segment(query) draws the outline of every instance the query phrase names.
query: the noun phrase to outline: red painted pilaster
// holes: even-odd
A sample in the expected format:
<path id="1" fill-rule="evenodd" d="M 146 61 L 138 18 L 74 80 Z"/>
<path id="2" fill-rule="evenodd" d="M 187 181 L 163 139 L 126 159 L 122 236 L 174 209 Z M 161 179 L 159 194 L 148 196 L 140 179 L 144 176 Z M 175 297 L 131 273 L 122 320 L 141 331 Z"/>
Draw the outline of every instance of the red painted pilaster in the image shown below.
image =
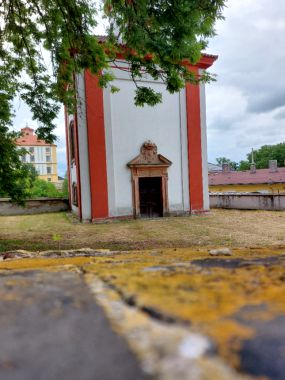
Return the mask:
<path id="1" fill-rule="evenodd" d="M 188 151 L 189 184 L 190 206 L 190 213 L 198 213 L 203 211 L 203 189 L 202 166 L 202 155 L 201 136 L 200 91 L 199 85 L 195 85 L 188 83 L 186 85 L 186 101 L 187 123 Z M 194 67 L 190 69 L 198 76 L 198 67 Z"/>
<path id="2" fill-rule="evenodd" d="M 103 89 L 99 87 L 98 81 L 98 77 L 87 71 L 85 73 L 85 85 L 86 107 L 87 128 L 89 157 L 90 185 L 91 195 L 91 218 L 94 219 L 104 218 L 108 217 L 108 198 L 107 175 L 105 136 L 104 114 Z"/>

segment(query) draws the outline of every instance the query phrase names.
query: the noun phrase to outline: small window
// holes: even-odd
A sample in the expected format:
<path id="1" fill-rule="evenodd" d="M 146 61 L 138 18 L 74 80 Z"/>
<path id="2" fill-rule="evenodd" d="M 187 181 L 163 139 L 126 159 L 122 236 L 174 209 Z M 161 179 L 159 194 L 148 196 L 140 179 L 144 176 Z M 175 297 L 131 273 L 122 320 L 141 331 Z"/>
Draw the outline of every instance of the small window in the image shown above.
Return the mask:
<path id="1" fill-rule="evenodd" d="M 72 187 L 72 204 L 76 206 L 78 206 L 78 199 L 77 186 L 75 182 L 73 182 Z"/>
<path id="2" fill-rule="evenodd" d="M 51 182 L 51 178 L 49 177 L 47 178 L 48 182 Z"/>
<path id="3" fill-rule="evenodd" d="M 30 162 L 35 162 L 35 156 L 34 155 L 30 155 Z"/>
<path id="4" fill-rule="evenodd" d="M 26 156 L 24 155 L 20 157 L 22 158 L 21 159 L 23 163 L 26 163 Z"/>
<path id="5" fill-rule="evenodd" d="M 52 168 L 48 166 L 47 169 L 47 174 L 51 174 L 52 170 Z"/>
<path id="6" fill-rule="evenodd" d="M 50 156 L 46 156 L 46 162 L 51 162 L 51 157 Z"/>
<path id="7" fill-rule="evenodd" d="M 29 150 L 30 153 L 33 154 L 34 154 L 34 147 L 30 147 Z"/>
<path id="8" fill-rule="evenodd" d="M 50 147 L 46 147 L 46 153 L 49 154 L 51 153 L 51 148 Z"/>

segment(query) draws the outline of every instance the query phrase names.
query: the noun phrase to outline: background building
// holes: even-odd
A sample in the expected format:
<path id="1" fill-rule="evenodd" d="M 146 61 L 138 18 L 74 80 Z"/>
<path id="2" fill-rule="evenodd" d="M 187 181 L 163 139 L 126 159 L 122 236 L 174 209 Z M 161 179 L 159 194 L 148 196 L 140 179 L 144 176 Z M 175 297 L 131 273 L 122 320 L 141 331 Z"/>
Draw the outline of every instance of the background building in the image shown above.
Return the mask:
<path id="1" fill-rule="evenodd" d="M 57 183 L 58 181 L 57 167 L 57 163 L 56 144 L 47 144 L 44 140 L 39 140 L 35 134 L 32 128 L 27 127 L 22 129 L 21 128 L 22 136 L 15 142 L 18 146 L 27 150 L 27 153 L 22 157 L 22 161 L 28 163 L 32 164 L 38 172 L 39 178 L 50 182 Z"/>
<path id="2" fill-rule="evenodd" d="M 222 166 L 218 164 L 209 163 L 208 161 L 208 171 L 211 172 L 221 172 L 222 170 Z"/>
<path id="3" fill-rule="evenodd" d="M 232 171 L 229 164 L 223 164 L 223 168 L 222 172 L 209 173 L 209 188 L 210 192 L 227 192 L 229 193 L 236 192 L 240 193 L 245 192 L 251 192 L 265 194 L 285 194 L 285 167 L 277 168 L 277 160 L 270 160 L 268 169 L 257 169 L 254 163 L 251 164 L 251 169 L 244 171 Z"/>

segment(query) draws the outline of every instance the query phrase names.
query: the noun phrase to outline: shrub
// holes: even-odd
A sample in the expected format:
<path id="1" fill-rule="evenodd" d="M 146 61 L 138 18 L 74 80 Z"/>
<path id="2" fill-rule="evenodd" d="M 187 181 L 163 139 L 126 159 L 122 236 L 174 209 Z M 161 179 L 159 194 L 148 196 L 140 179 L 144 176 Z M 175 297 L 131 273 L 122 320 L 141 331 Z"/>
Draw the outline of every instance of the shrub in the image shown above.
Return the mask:
<path id="1" fill-rule="evenodd" d="M 41 179 L 36 179 L 31 189 L 30 190 L 30 196 L 31 198 L 44 197 L 62 197 L 63 195 L 62 193 L 58 191 L 54 184 Z"/>

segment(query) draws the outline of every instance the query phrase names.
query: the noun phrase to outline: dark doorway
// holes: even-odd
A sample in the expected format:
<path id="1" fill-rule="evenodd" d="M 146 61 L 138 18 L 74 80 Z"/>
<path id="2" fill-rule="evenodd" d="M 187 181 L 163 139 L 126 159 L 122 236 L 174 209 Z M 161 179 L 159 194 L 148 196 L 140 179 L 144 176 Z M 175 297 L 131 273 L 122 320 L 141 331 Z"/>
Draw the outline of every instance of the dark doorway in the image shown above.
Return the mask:
<path id="1" fill-rule="evenodd" d="M 139 191 L 140 209 L 140 213 L 141 217 L 150 218 L 155 217 L 159 217 L 163 216 L 163 211 L 162 188 L 162 181 L 161 177 L 148 177 L 144 178 L 139 178 Z"/>

